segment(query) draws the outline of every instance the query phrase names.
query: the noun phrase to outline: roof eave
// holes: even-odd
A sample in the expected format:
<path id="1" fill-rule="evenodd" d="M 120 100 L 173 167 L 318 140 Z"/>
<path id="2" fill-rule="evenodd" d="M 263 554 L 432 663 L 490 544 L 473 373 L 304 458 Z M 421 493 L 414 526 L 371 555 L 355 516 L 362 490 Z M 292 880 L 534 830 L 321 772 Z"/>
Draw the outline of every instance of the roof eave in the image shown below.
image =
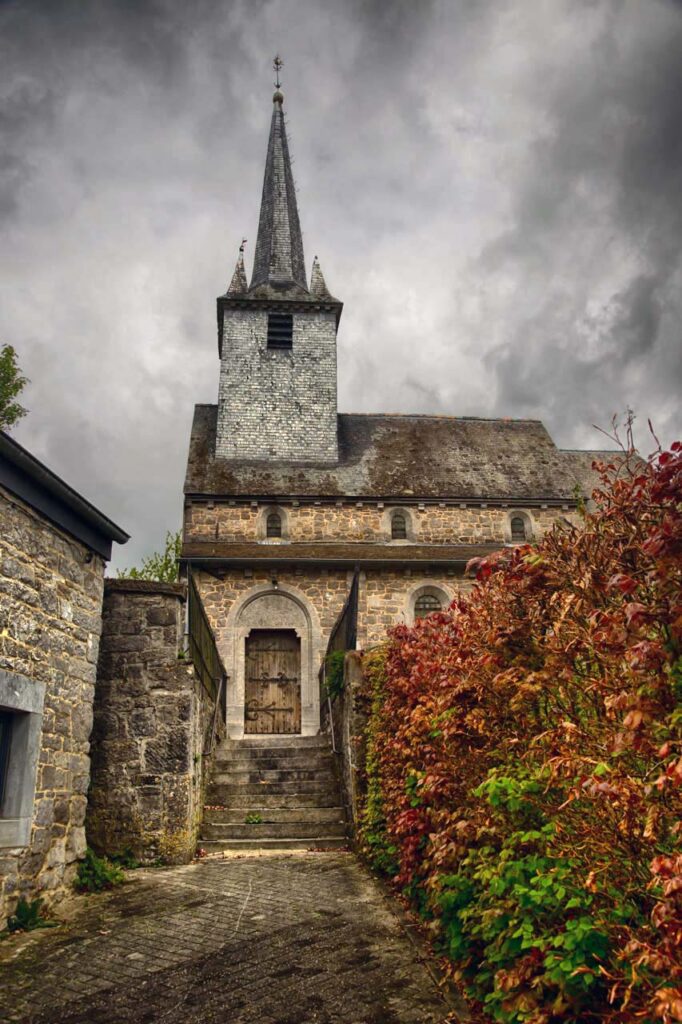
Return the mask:
<path id="1" fill-rule="evenodd" d="M 369 494 L 312 494 L 291 493 L 287 494 L 267 493 L 240 493 L 206 492 L 189 490 L 185 487 L 184 492 L 185 500 L 194 501 L 263 501 L 269 503 L 288 503 L 292 501 L 319 502 L 327 504 L 339 502 L 370 504 L 376 502 L 387 504 L 413 506 L 417 504 L 437 505 L 446 502 L 452 504 L 469 504 L 516 507 L 516 508 L 541 507 L 545 505 L 577 507 L 580 500 L 573 495 L 567 496 L 555 495 L 525 496 L 440 494 L 436 495 L 412 495 L 385 493 Z M 330 464 L 330 469 L 335 469 L 339 466 Z"/>
<path id="2" fill-rule="evenodd" d="M 0 484 L 70 534 L 107 560 L 111 557 L 111 545 L 113 541 L 124 545 L 130 536 L 7 434 L 0 430 Z"/>
<path id="3" fill-rule="evenodd" d="M 384 559 L 356 557 L 358 558 L 310 557 L 293 556 L 278 559 L 268 558 L 239 558 L 200 556 L 181 556 L 179 560 L 180 564 L 197 566 L 206 565 L 216 568 L 242 567 L 246 568 L 260 566 L 271 568 L 289 565 L 322 565 L 349 568 L 357 567 L 372 568 L 383 568 L 413 566 L 431 566 L 454 567 L 465 566 L 473 556 L 465 556 L 449 558 L 436 558 L 420 559 L 416 558 Z M 493 548 L 491 552 L 499 548 Z"/>

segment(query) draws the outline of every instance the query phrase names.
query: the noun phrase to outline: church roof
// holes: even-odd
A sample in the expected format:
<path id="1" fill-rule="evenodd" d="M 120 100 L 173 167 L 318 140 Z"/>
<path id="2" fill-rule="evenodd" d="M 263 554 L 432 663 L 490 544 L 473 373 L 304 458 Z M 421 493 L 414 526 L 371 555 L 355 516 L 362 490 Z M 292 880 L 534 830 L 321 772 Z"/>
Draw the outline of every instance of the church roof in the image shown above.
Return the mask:
<path id="1" fill-rule="evenodd" d="M 195 409 L 185 484 L 185 494 L 236 497 L 347 497 L 400 498 L 409 500 L 442 498 L 519 500 L 546 499 L 573 500 L 576 484 L 587 480 L 586 463 L 557 448 L 541 422 L 533 420 L 407 415 L 340 414 L 338 418 L 339 438 L 339 463 L 331 465 L 215 459 L 217 405 L 198 405 Z"/>
<path id="2" fill-rule="evenodd" d="M 602 462 L 608 465 L 620 461 L 623 455 L 621 451 L 607 450 L 564 450 L 562 454 L 583 494 L 589 496 L 596 487 L 601 483 L 599 473 L 592 468 L 593 464 Z"/>

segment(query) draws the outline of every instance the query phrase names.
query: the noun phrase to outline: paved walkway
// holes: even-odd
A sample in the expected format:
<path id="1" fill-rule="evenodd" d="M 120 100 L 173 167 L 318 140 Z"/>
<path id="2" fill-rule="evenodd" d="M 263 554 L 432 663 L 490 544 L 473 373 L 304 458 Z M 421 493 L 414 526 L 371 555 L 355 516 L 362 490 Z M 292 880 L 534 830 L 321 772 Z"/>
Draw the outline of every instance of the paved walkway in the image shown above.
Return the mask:
<path id="1" fill-rule="evenodd" d="M 411 943 L 382 893 L 350 853 L 327 853 L 212 860 L 180 868 L 135 871 L 126 885 L 107 894 L 70 901 L 65 907 L 67 923 L 58 928 L 0 942 L 0 1020 L 42 1024 L 295 1024 L 430 1024 L 446 1021 L 451 1010 L 436 987 L 418 949 Z"/>

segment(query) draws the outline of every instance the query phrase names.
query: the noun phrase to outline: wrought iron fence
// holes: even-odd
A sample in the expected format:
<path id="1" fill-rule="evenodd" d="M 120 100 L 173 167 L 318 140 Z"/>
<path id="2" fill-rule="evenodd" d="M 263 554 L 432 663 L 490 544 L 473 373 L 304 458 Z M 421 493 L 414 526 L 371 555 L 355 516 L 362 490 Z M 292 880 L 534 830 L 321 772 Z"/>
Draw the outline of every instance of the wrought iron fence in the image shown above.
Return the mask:
<path id="1" fill-rule="evenodd" d="M 226 691 L 227 675 L 221 658 L 217 648 L 214 635 L 203 606 L 191 569 L 188 574 L 188 634 L 189 652 L 196 673 L 204 689 L 215 705 L 214 726 L 219 709 L 225 721 L 226 705 Z M 212 732 L 211 743 L 215 731 L 215 727 Z"/>

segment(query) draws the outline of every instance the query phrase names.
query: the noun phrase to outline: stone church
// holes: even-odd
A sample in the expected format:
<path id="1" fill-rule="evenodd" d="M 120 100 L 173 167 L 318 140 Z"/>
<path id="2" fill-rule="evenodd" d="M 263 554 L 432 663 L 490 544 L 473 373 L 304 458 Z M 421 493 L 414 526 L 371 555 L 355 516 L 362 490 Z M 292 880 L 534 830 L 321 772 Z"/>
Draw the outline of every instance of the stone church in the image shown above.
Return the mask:
<path id="1" fill-rule="evenodd" d="M 280 88 L 274 94 L 255 256 L 249 284 L 241 252 L 228 290 L 217 299 L 219 374 L 218 404 L 195 407 L 185 484 L 182 566 L 193 575 L 227 672 L 227 730 L 232 739 L 261 734 L 316 735 L 320 728 L 320 673 L 333 629 L 353 598 L 358 649 L 378 643 L 388 627 L 443 609 L 466 583 L 466 562 L 504 546 L 536 540 L 560 517 L 574 517 L 580 491 L 590 494 L 592 452 L 561 452 L 538 420 L 337 412 L 337 338 L 343 305 L 328 289 L 316 256 L 308 280 Z"/>

